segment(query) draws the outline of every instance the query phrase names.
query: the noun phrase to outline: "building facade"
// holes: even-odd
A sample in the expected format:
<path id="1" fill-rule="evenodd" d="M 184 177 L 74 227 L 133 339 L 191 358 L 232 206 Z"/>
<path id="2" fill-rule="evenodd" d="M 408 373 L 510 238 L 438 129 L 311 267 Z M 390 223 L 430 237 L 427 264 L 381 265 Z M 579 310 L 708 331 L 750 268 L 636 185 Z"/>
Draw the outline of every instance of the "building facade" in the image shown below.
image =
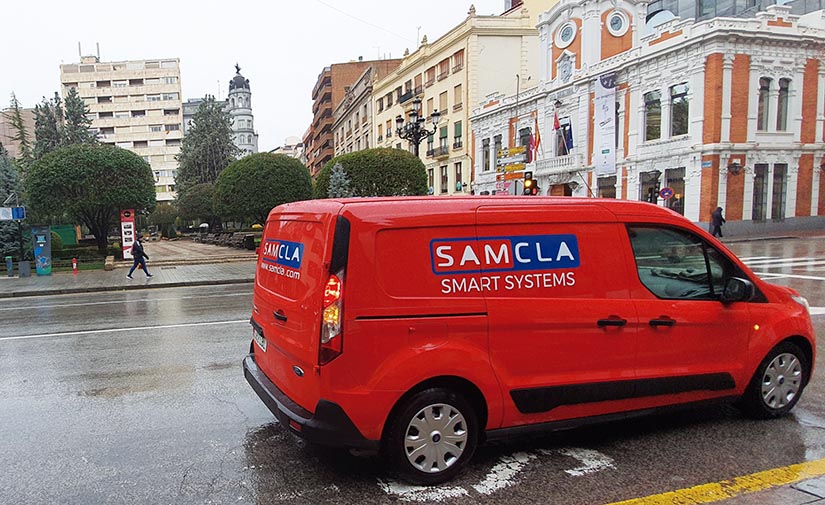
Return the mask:
<path id="1" fill-rule="evenodd" d="M 538 32 L 531 23 L 528 8 L 512 9 L 508 16 L 478 16 L 472 7 L 466 19 L 433 43 L 428 43 L 425 35 L 419 48 L 404 58 L 400 66 L 373 86 L 374 132 L 377 147 L 390 147 L 414 150 L 411 145 L 396 134 L 396 117 L 407 118 L 414 99 L 421 99 L 421 115 L 428 117 L 437 110 L 441 116 L 438 124 L 424 123 L 435 130 L 434 134 L 424 139 L 419 147 L 419 154 L 427 170 L 430 193 L 435 195 L 470 193 L 474 151 L 469 134 L 469 110 L 484 98 L 499 91 L 514 94 L 520 82 L 538 78 Z"/>
<path id="2" fill-rule="evenodd" d="M 358 79 L 364 71 L 372 65 L 382 65 L 382 61 L 363 61 L 360 57 L 358 61 L 336 64 L 323 68 L 312 91 L 313 108 L 313 119 L 304 137 L 303 142 L 307 159 L 307 166 L 312 176 L 316 175 L 335 154 L 333 126 L 334 121 L 333 116 L 334 111 L 345 95 L 348 87 Z"/>
<path id="3" fill-rule="evenodd" d="M 295 136 L 291 136 L 286 138 L 283 146 L 279 146 L 269 152 L 276 154 L 283 154 L 292 158 L 305 162 L 304 151 L 304 147 L 300 138 Z"/>
<path id="4" fill-rule="evenodd" d="M 200 106 L 204 102 L 204 98 L 197 98 L 193 99 L 188 99 L 182 103 L 183 119 L 183 127 L 184 137 L 188 134 L 192 125 L 192 121 Z M 216 101 L 216 104 L 226 109 L 226 101 Z"/>
<path id="5" fill-rule="evenodd" d="M 236 74 L 229 84 L 229 92 L 226 103 L 227 109 L 231 117 L 234 143 L 241 151 L 241 156 L 258 152 L 258 135 L 254 129 L 254 117 L 252 111 L 250 82 L 240 74 L 240 67 L 236 64 Z"/>
<path id="6" fill-rule="evenodd" d="M 390 71 L 394 70 L 401 62 L 400 58 L 392 60 L 383 60 L 380 65 L 370 65 L 353 84 L 345 87 L 346 91 L 344 97 L 333 112 L 334 151 L 336 156 L 349 152 L 367 149 L 375 146 L 375 140 L 372 120 L 373 116 L 372 95 L 373 83 L 382 78 Z"/>
<path id="7" fill-rule="evenodd" d="M 476 139 L 476 191 L 518 193 L 518 179 L 508 180 L 501 147 L 525 145 L 532 156 L 525 163 L 543 194 L 617 198 L 651 201 L 680 213 L 695 222 L 707 222 L 716 206 L 724 207 L 728 222 L 742 228 L 787 225 L 788 220 L 815 222 L 809 218 L 825 214 L 823 174 L 825 167 L 825 67 L 819 62 L 825 45 L 825 19 L 821 10 L 801 16 L 791 14 L 793 6 L 768 6 L 743 17 L 713 17 L 697 21 L 649 11 L 647 2 L 565 0 L 539 17 L 542 84 L 519 96 L 500 94 L 487 100 L 473 112 L 473 134 Z"/>
<path id="8" fill-rule="evenodd" d="M 183 132 L 180 68 L 178 59 L 165 59 L 112 62 L 100 62 L 96 56 L 83 56 L 80 63 L 66 64 L 60 66 L 61 87 L 65 98 L 70 88 L 76 88 L 80 96 L 89 107 L 89 116 L 101 142 L 131 150 L 150 163 L 153 171 L 158 201 L 172 201 L 175 196 L 175 177 L 178 163 L 176 157 L 180 150 Z"/>

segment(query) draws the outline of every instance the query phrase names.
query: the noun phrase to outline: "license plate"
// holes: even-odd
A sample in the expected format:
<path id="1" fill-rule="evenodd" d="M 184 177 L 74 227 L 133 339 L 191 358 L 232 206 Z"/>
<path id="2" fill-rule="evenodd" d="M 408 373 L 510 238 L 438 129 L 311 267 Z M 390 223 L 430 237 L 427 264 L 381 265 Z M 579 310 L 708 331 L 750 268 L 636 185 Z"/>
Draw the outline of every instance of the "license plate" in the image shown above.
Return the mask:
<path id="1" fill-rule="evenodd" d="M 262 351 L 266 352 L 267 342 L 264 336 L 260 334 L 257 330 L 253 328 L 253 338 L 258 345 L 262 350 Z"/>

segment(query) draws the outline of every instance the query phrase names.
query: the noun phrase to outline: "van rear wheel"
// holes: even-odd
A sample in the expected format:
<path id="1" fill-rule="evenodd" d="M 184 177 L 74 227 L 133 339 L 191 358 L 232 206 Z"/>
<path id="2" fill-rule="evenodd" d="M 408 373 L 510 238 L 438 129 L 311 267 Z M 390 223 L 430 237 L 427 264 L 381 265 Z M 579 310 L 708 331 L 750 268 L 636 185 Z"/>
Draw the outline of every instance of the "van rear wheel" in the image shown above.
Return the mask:
<path id="1" fill-rule="evenodd" d="M 390 462 L 401 478 L 415 484 L 433 485 L 448 481 L 460 472 L 473 455 L 478 440 L 478 423 L 475 411 L 462 396 L 448 389 L 434 388 L 416 393 L 400 406 L 388 429 L 385 440 L 385 451 Z"/>
<path id="2" fill-rule="evenodd" d="M 804 353 L 798 346 L 790 342 L 782 342 L 770 351 L 760 364 L 743 397 L 741 403 L 742 410 L 751 417 L 765 419 L 781 417 L 789 412 L 798 401 L 807 382 L 810 372 L 810 366 Z"/>

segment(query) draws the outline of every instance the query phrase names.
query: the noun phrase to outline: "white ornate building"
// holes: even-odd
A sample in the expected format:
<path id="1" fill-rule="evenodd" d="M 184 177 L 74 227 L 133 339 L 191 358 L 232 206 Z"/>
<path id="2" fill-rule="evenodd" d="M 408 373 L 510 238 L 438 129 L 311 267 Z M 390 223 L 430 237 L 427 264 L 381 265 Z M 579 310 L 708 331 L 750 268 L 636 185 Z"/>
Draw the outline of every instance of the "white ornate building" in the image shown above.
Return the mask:
<path id="1" fill-rule="evenodd" d="M 757 7 L 722 10 L 721 2 L 705 2 L 701 11 L 697 2 L 664 0 L 651 3 L 632 0 L 601 1 L 563 0 L 539 17 L 541 48 L 541 84 L 516 95 L 490 94 L 470 116 L 475 148 L 474 190 L 477 194 L 496 191 L 519 192 L 517 180 L 503 181 L 504 174 L 496 171 L 496 155 L 499 147 L 539 145 L 526 167 L 537 181 L 541 194 L 608 197 L 655 201 L 697 222 L 706 222 L 717 205 L 725 208 L 726 218 L 741 227 L 818 223 L 825 214 L 825 66 L 820 61 L 825 49 L 825 18 L 821 10 L 802 15 L 792 15 L 793 6 L 770 6 L 760 12 Z M 679 13 L 701 19 L 674 17 Z M 742 17 L 713 17 L 731 14 Z"/>

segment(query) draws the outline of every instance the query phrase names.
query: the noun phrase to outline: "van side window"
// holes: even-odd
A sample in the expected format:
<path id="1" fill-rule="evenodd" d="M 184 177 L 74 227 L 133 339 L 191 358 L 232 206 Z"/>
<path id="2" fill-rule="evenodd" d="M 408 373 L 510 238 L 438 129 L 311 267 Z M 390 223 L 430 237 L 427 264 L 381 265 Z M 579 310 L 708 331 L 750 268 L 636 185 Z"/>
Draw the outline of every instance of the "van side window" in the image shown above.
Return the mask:
<path id="1" fill-rule="evenodd" d="M 727 278 L 735 275 L 737 269 L 731 261 L 697 236 L 684 230 L 647 226 L 627 226 L 640 280 L 644 286 L 659 298 L 670 299 L 690 299 L 705 300 L 718 299 Z"/>

